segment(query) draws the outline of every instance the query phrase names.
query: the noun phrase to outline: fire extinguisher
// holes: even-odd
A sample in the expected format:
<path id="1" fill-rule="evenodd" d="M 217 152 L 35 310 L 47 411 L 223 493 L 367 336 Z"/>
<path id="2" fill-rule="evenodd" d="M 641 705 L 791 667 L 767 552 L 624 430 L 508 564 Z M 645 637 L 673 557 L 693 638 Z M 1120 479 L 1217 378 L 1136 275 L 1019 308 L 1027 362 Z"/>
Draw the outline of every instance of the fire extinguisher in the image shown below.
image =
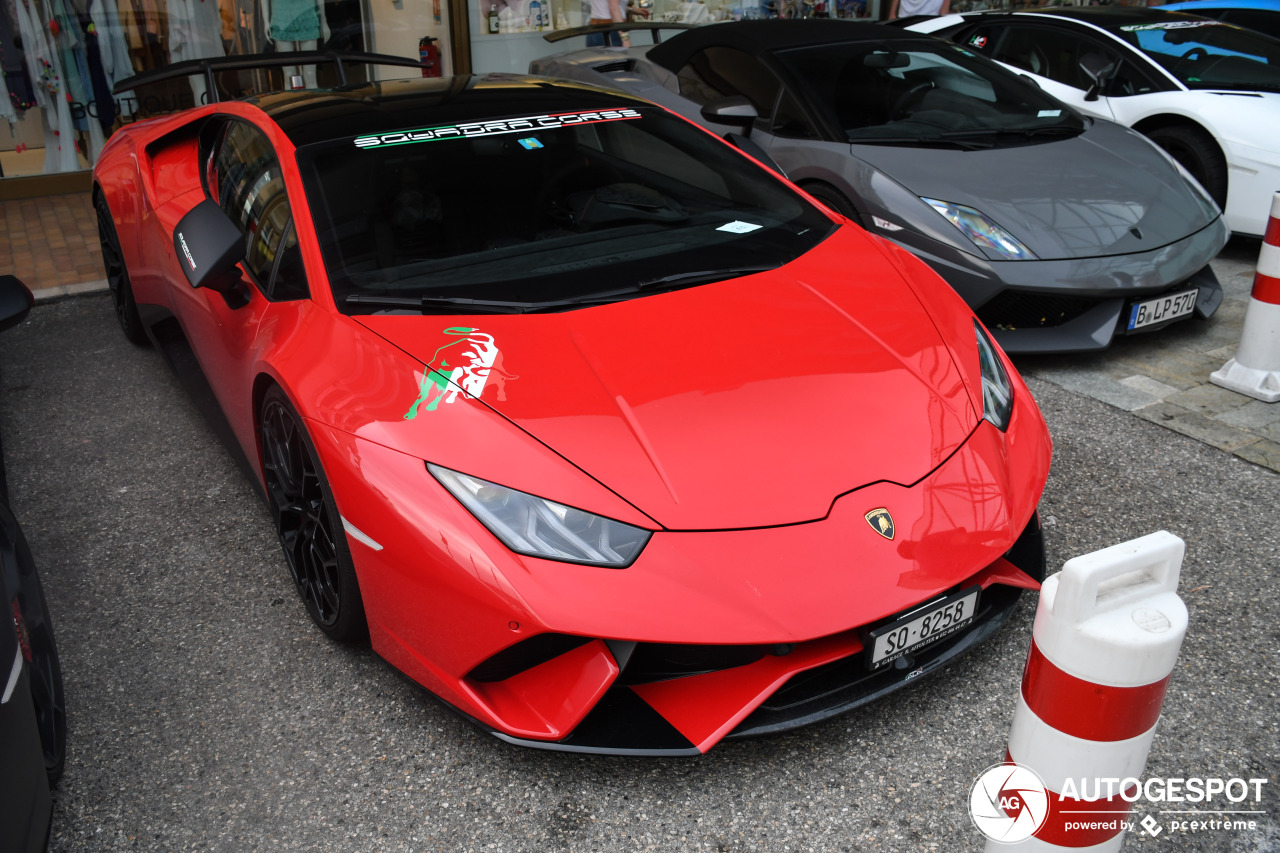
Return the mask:
<path id="1" fill-rule="evenodd" d="M 440 62 L 439 47 L 435 44 L 437 38 L 425 35 L 419 42 L 419 50 L 420 60 L 422 67 L 422 77 L 442 77 Z"/>

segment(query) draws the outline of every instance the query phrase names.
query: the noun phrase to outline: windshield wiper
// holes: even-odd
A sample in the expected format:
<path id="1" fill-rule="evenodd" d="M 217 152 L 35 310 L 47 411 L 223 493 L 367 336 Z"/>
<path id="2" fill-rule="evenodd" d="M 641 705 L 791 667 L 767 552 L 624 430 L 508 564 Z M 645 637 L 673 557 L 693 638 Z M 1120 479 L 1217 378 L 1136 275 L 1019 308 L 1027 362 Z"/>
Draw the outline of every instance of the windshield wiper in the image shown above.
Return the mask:
<path id="1" fill-rule="evenodd" d="M 939 136 L 907 136 L 885 137 L 861 137 L 848 139 L 851 144 L 878 145 L 906 145 L 943 146 L 951 148 L 960 148 L 964 150 L 983 150 L 993 147 L 989 144 L 981 144 L 964 139 L 947 137 L 945 133 Z"/>
<path id="2" fill-rule="evenodd" d="M 635 289 L 649 289 L 670 284 L 677 284 L 688 286 L 700 283 L 709 283 L 772 270 L 777 266 L 751 266 L 747 267 L 683 272 L 648 280 L 639 281 Z"/>
<path id="3" fill-rule="evenodd" d="M 452 311 L 459 314 L 521 314 L 553 311 L 564 308 L 612 302 L 669 285 L 687 287 L 775 269 L 775 265 L 685 272 L 640 282 L 631 286 L 556 300 L 526 301 L 490 300 L 451 296 L 401 296 L 366 294 L 349 294 L 343 302 L 349 308 L 396 308 L 420 311 L 425 314 Z"/>
<path id="4" fill-rule="evenodd" d="M 546 303 L 539 303 L 476 299 L 461 297 L 435 296 L 422 296 L 406 297 L 354 294 L 346 296 L 345 305 L 349 308 L 369 307 L 384 308 L 399 308 L 417 310 L 423 313 L 432 313 L 432 309 L 451 308 L 460 309 L 454 313 L 465 314 L 519 314 L 541 309 Z"/>
<path id="5" fill-rule="evenodd" d="M 963 139 L 980 138 L 986 136 L 1014 135 L 1026 138 L 1042 135 L 1078 135 L 1084 129 L 1068 124 L 1056 124 L 1038 127 L 1014 128 L 978 128 L 961 130 L 943 131 L 941 136 L 948 139 Z"/>

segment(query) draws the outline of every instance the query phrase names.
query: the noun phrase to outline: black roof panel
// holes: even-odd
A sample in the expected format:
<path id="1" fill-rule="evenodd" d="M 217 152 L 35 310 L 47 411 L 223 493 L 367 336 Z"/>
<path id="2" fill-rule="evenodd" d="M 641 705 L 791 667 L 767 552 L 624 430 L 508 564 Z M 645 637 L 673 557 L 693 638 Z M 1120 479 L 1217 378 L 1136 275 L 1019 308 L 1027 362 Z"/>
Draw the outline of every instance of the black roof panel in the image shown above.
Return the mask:
<path id="1" fill-rule="evenodd" d="M 712 24 L 681 32 L 668 38 L 648 51 L 645 58 L 671 71 L 678 71 L 698 52 L 712 46 L 731 47 L 754 54 L 791 48 L 851 41 L 901 41 L 926 39 L 921 34 L 873 23 L 832 19 L 772 19 Z"/>

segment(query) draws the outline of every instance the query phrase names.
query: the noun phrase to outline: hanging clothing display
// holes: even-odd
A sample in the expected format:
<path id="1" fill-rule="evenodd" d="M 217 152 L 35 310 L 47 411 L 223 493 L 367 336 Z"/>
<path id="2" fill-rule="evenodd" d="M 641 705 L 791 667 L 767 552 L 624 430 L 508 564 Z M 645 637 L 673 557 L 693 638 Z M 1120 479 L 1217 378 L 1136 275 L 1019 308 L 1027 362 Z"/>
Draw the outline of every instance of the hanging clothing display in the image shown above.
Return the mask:
<path id="1" fill-rule="evenodd" d="M 216 0 L 169 0 L 169 51 L 171 63 L 203 58 L 224 56 L 225 52 L 221 38 L 221 22 Z M 193 75 L 187 79 L 193 93 L 193 105 L 208 103 L 207 84 L 203 76 Z"/>
<path id="2" fill-rule="evenodd" d="M 129 45 L 126 40 L 116 0 L 92 0 L 89 7 L 89 13 L 98 37 L 98 45 L 102 67 L 110 87 L 136 73 L 131 60 Z M 133 99 L 126 98 L 116 102 L 116 109 L 125 116 L 133 115 Z"/>
<path id="3" fill-rule="evenodd" d="M 90 90 L 97 122 L 105 133 L 109 133 L 116 119 L 116 108 L 114 99 L 111 93 L 111 85 L 107 78 L 101 59 L 99 35 L 87 9 L 82 12 L 77 10 L 77 20 L 82 32 L 82 43 L 84 47 L 84 59 L 87 70 L 87 83 Z M 94 161 L 101 145 L 95 149 Z"/>
<path id="4" fill-rule="evenodd" d="M 232 4 L 236 23 L 232 47 L 228 52 L 233 55 L 241 55 L 266 52 L 269 41 L 266 19 L 260 0 L 232 0 Z"/>
<path id="5" fill-rule="evenodd" d="M 157 0 L 118 0 L 121 22 L 132 60 L 133 67 L 139 72 L 163 67 L 167 61 L 167 53 L 163 40 L 168 28 L 164 12 Z"/>
<path id="6" fill-rule="evenodd" d="M 321 11 L 316 0 L 271 0 L 270 25 L 270 36 L 273 41 L 289 41 L 293 42 L 315 40 L 321 39 Z"/>
<path id="7" fill-rule="evenodd" d="M 60 58 L 46 35 L 47 30 L 43 22 L 51 20 L 49 15 L 41 11 L 40 0 L 19 0 L 15 7 L 19 32 L 22 39 L 27 70 L 35 83 L 33 87 L 37 105 L 41 107 L 44 121 L 45 152 L 44 173 L 76 171 L 79 165 L 72 136 L 73 126 L 68 102 L 65 96 Z"/>
<path id="8" fill-rule="evenodd" d="M 0 72 L 3 76 L 5 92 L 0 94 L 0 117 L 13 123 L 19 113 L 35 106 L 35 94 L 20 51 L 16 43 L 17 25 L 7 5 L 0 5 Z"/>
<path id="9" fill-rule="evenodd" d="M 441 41 L 438 56 L 447 56 L 448 32 L 441 32 L 446 4 L 419 0 L 249 0 L 0 0 L 0 131 L 5 161 L 0 178 L 77 171 L 92 167 L 109 137 L 125 123 L 175 113 L 215 101 L 259 95 L 295 86 L 318 88 L 335 85 L 343 76 L 330 64 L 299 61 L 299 53 L 315 49 L 361 50 L 382 32 L 391 51 L 411 51 L 422 44 L 419 28 Z M 287 52 L 247 68 L 214 68 L 211 74 L 148 75 L 182 63 Z M 379 71 L 350 62 L 344 69 L 352 81 L 379 77 Z M 143 82 L 117 92 L 119 85 L 145 74 Z M 442 71 L 451 64 L 446 58 L 436 66 Z"/>
<path id="10" fill-rule="evenodd" d="M 221 21 L 216 0 L 169 0 L 169 61 L 173 63 L 193 59 L 225 56 L 225 51 L 221 38 Z"/>

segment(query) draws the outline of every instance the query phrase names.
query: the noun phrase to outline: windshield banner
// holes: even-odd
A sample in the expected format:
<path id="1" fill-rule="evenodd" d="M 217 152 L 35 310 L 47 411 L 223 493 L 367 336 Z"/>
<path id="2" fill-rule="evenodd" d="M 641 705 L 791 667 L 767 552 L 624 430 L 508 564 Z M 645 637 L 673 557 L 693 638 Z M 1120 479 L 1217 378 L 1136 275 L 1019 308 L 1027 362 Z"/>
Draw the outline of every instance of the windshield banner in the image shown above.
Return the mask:
<path id="1" fill-rule="evenodd" d="M 569 126 L 640 118 L 641 114 L 633 109 L 614 109 L 585 112 L 540 115 L 516 118 L 459 124 L 394 132 L 355 138 L 355 146 L 361 149 L 399 145 L 438 140 L 470 138 L 490 135 L 531 132 L 541 130 L 551 130 Z"/>

